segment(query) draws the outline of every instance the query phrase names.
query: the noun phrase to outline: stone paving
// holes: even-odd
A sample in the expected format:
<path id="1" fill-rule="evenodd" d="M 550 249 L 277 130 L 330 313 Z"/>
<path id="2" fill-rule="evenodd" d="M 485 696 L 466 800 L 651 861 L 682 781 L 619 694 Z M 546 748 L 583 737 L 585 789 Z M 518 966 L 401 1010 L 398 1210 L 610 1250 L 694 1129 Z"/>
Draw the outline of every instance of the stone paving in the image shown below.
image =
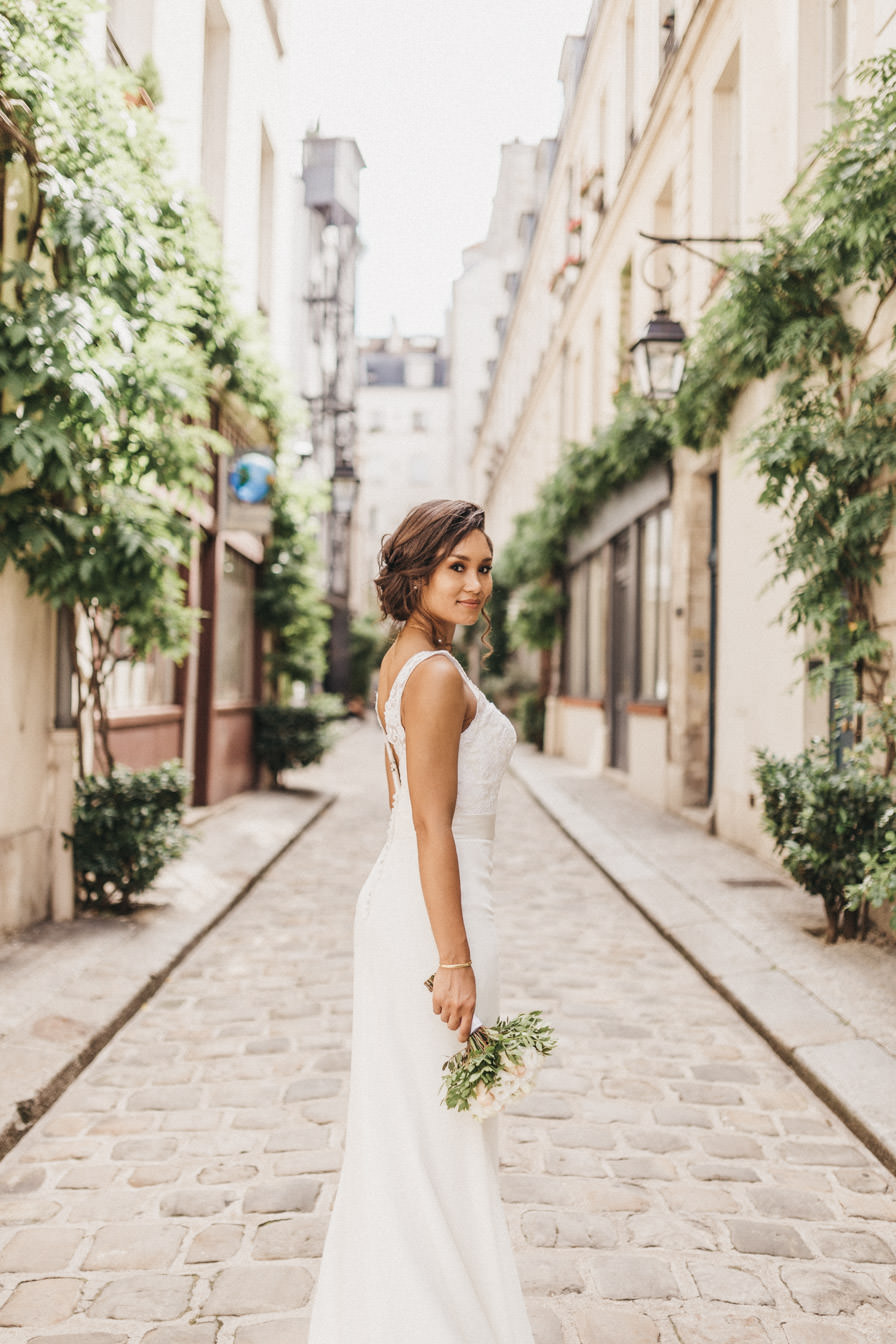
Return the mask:
<path id="1" fill-rule="evenodd" d="M 542 1005 L 559 1028 L 560 1048 L 537 1090 L 503 1120 L 503 1188 L 538 1344 L 891 1344 L 896 1337 L 896 1204 L 893 1179 L 769 1048 L 605 879 L 515 782 L 507 781 L 498 829 L 496 884 L 504 943 L 505 1010 Z M 350 1016 L 350 934 L 355 894 L 376 852 L 385 825 L 381 748 L 371 727 L 343 741 L 330 759 L 341 797 L 187 959 L 0 1165 L 0 1333 L 5 1344 L 139 1344 L 303 1344 L 316 1267 L 337 1178 L 346 1094 Z"/>
<path id="2" fill-rule="evenodd" d="M 18 1141 L 22 1132 L 54 1100 L 159 983 L 182 956 L 241 895 L 247 886 L 329 802 L 326 793 L 305 790 L 300 776 L 291 792 L 243 793 L 214 808 L 193 810 L 189 847 L 181 859 L 169 864 L 129 918 L 82 917 L 72 922 L 39 924 L 0 942 L 0 1157 Z"/>

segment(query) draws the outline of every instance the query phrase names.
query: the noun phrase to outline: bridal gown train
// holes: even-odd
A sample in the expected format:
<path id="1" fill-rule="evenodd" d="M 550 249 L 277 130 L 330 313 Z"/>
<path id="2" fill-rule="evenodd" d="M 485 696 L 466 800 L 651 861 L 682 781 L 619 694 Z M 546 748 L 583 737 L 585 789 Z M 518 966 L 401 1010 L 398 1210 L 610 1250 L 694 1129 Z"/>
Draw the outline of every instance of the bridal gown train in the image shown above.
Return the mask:
<path id="1" fill-rule="evenodd" d="M 401 697 L 409 677 L 426 657 L 445 655 L 466 675 L 446 649 L 414 654 L 398 672 L 383 711 L 396 791 L 385 845 L 359 895 L 355 921 L 352 1056 L 345 1157 L 322 1260 L 310 1327 L 309 1344 L 533 1344 L 498 1186 L 497 1119 L 483 1121 L 444 1108 L 440 1093 L 442 1063 L 459 1047 L 456 1037 L 434 1013 L 423 983 L 439 961 L 420 885 L 416 839 L 405 779 L 405 735 L 401 720 Z M 457 800 L 453 823 L 461 880 L 463 912 L 477 983 L 477 1013 L 487 1023 L 498 1015 L 497 951 L 491 890 L 492 845 L 498 790 L 516 739 L 511 722 L 466 678 L 476 695 L 477 713 L 460 737 Z"/>

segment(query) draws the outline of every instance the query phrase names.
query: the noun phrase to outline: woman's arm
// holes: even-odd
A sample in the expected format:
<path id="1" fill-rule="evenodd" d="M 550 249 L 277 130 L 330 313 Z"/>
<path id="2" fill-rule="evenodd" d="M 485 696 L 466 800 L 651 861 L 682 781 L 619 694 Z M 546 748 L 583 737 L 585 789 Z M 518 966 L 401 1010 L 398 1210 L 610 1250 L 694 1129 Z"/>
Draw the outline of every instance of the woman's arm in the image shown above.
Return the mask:
<path id="1" fill-rule="evenodd" d="M 402 697 L 402 715 L 406 736 L 406 773 L 417 843 L 421 884 L 440 963 L 456 964 L 471 961 L 462 911 L 460 877 L 455 842 L 451 828 L 456 800 L 459 741 L 467 710 L 465 685 L 456 668 L 441 657 L 426 660 L 410 675 Z M 433 1009 L 463 1043 L 470 1035 L 476 999 L 475 977 L 471 967 L 437 971 L 433 991 Z"/>

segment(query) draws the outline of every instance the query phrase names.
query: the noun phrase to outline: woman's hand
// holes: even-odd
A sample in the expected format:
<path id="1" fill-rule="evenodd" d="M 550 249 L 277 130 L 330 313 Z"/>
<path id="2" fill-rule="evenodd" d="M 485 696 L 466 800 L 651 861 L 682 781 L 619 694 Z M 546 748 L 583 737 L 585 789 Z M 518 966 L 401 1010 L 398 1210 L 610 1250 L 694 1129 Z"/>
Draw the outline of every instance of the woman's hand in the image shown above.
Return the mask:
<path id="1" fill-rule="evenodd" d="M 440 967 L 435 974 L 432 994 L 433 1010 L 452 1031 L 456 1031 L 460 1042 L 465 1043 L 470 1037 L 476 1002 L 476 982 L 472 968 L 445 969 Z"/>

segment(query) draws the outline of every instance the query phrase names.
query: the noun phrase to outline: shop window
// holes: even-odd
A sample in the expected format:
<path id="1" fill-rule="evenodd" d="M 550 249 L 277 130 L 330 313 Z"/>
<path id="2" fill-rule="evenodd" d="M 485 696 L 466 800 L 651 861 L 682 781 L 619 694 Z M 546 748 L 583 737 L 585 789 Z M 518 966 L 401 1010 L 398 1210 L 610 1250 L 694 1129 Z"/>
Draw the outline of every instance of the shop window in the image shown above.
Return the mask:
<path id="1" fill-rule="evenodd" d="M 667 506 L 646 516 L 639 525 L 639 660 L 638 699 L 646 701 L 664 701 L 668 698 L 669 678 L 669 628 L 671 557 L 671 511 Z"/>
<path id="2" fill-rule="evenodd" d="M 571 696 L 602 700 L 605 694 L 606 620 L 606 547 L 570 571 L 568 582 L 569 607 L 567 619 L 565 692 Z"/>
<path id="3" fill-rule="evenodd" d="M 586 693 L 589 698 L 604 699 L 606 691 L 606 631 L 607 609 L 607 548 L 605 547 L 589 560 L 587 641 L 587 676 Z"/>
<path id="4" fill-rule="evenodd" d="M 576 697 L 586 696 L 587 676 L 588 566 L 582 563 L 570 572 L 568 584 L 569 606 L 567 624 L 567 661 L 566 676 L 567 694 Z"/>
<path id="5" fill-rule="evenodd" d="M 255 566 L 230 548 L 226 548 L 216 621 L 215 660 L 215 704 L 250 703 L 254 698 L 254 608 Z"/>
<path id="6" fill-rule="evenodd" d="M 155 650 L 146 659 L 131 661 L 124 657 L 115 665 L 108 682 L 108 706 L 111 712 L 122 712 L 159 706 L 169 706 L 176 703 L 176 666 L 172 659 Z M 115 642 L 115 650 L 122 655 L 126 652 L 127 642 L 126 634 L 122 634 L 121 638 Z"/>

